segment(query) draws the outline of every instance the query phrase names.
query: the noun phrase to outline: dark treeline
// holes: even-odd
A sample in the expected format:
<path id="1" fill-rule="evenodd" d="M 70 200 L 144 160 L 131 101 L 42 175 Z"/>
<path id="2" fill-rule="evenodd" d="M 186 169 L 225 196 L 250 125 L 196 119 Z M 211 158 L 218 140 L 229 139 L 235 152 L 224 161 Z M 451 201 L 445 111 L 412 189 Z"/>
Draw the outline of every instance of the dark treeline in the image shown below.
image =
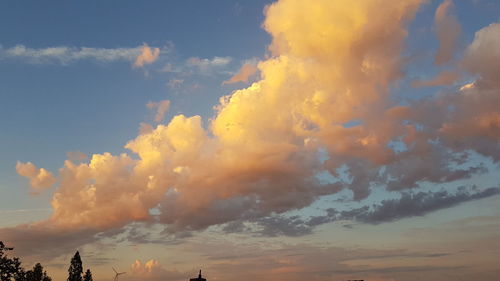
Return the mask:
<path id="1" fill-rule="evenodd" d="M 40 263 L 36 263 L 32 269 L 26 271 L 22 266 L 20 259 L 16 257 L 11 257 L 7 256 L 7 252 L 13 250 L 13 247 L 8 247 L 0 240 L 0 281 L 52 281 L 52 279 L 43 268 L 43 267 Z M 84 274 L 83 272 L 83 267 L 81 258 L 79 252 L 77 251 L 71 260 L 69 268 L 67 281 L 93 281 L 92 274 L 88 268 Z"/>

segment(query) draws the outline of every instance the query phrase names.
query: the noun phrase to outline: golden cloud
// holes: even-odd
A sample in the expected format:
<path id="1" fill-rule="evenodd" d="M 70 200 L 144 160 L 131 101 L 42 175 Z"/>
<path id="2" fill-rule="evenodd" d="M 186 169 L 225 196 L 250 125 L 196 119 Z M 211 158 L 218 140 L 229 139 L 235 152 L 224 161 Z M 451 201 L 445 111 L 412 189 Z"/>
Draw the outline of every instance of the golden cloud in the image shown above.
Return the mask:
<path id="1" fill-rule="evenodd" d="M 498 67 L 498 60 L 491 60 L 488 50 L 499 46 L 493 37 L 497 35 L 497 27 L 489 27 L 479 32 L 467 53 L 466 65 L 471 72 L 481 74 L 474 89 L 403 105 L 390 98 L 390 89 L 402 76 L 402 53 L 407 32 L 406 26 L 424 0 L 393 1 L 371 0 L 317 0 L 313 2 L 302 0 L 281 0 L 267 7 L 263 27 L 272 35 L 271 57 L 258 64 L 261 79 L 248 87 L 221 98 L 214 117 L 206 125 L 200 116 L 175 115 L 167 124 L 159 124 L 155 128 L 144 126 L 142 133 L 124 146 L 131 152 L 118 155 L 107 153 L 93 155 L 88 163 L 76 164 L 68 160 L 60 170 L 58 187 L 52 198 L 53 214 L 44 224 L 61 229 L 92 229 L 102 231 L 122 227 L 132 222 L 143 221 L 166 224 L 170 232 L 196 230 L 235 220 L 252 219 L 308 206 L 321 196 L 335 193 L 344 188 L 352 189 L 355 201 L 369 196 L 371 183 L 385 183 L 390 190 L 416 187 L 420 181 L 440 183 L 469 177 L 479 169 L 454 170 L 449 167 L 455 153 L 465 153 L 472 150 L 500 161 L 498 114 L 500 106 L 497 82 L 486 82 Z M 346 167 L 350 180 L 325 183 L 316 176 L 322 171 L 338 177 L 340 167 Z M 405 148 L 401 153 L 389 146 L 396 141 Z M 144 46 L 144 52 L 156 58 L 159 52 Z M 203 66 L 214 62 L 192 59 L 191 63 Z M 436 138 L 442 140 L 441 147 L 432 143 Z M 491 64 L 483 67 L 478 61 L 487 61 Z M 320 153 L 327 154 L 326 161 L 318 157 Z M 138 58 L 141 65 L 150 60 Z M 216 64 L 225 64 L 224 60 L 218 59 Z"/>
<path id="2" fill-rule="evenodd" d="M 144 44 L 141 49 L 141 53 L 137 56 L 133 65 L 135 67 L 142 67 L 148 64 L 150 64 L 154 62 L 158 59 L 160 53 L 160 49 L 158 48 L 151 48 L 146 44 Z"/>

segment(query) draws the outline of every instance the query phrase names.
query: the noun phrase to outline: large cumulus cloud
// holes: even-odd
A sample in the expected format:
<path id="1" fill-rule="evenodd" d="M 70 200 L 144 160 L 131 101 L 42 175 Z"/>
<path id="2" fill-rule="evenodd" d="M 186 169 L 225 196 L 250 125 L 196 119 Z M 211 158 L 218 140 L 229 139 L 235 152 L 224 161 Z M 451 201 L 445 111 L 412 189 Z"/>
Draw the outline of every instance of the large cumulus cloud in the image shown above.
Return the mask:
<path id="1" fill-rule="evenodd" d="M 484 171 L 484 167 L 469 161 L 472 152 L 499 160 L 500 104 L 498 71 L 499 25 L 492 25 L 480 31 L 466 52 L 463 67 L 478 79 L 467 89 L 402 104 L 391 98 L 391 88 L 403 75 L 402 69 L 404 41 L 408 34 L 405 27 L 424 0 L 395 1 L 367 0 L 360 1 L 328 0 L 307 1 L 301 0 L 280 0 L 266 8 L 263 26 L 273 39 L 269 49 L 271 56 L 258 64 L 260 79 L 248 87 L 221 98 L 214 117 L 206 122 L 199 116 L 176 115 L 168 123 L 144 132 L 125 145 L 129 152 L 118 155 L 107 153 L 93 155 L 88 162 L 75 164 L 68 159 L 58 173 L 59 184 L 52 198 L 53 214 L 48 220 L 28 226 L 34 232 L 46 228 L 90 235 L 122 228 L 132 222 L 160 223 L 166 225 L 166 233 L 197 230 L 232 221 L 253 220 L 308 206 L 321 196 L 335 193 L 344 188 L 352 190 L 354 201 L 368 197 L 372 183 L 381 184 L 392 190 L 403 190 L 419 186 L 421 182 L 442 183 L 465 179 Z M 351 180 L 341 180 L 331 183 L 320 180 L 317 175 L 324 172 L 341 179 L 340 168 L 345 168 Z M 9 240 L 16 240 L 16 230 L 25 231 L 27 226 L 3 230 Z M 399 151 L 390 145 L 395 143 L 402 147 Z M 471 165 L 459 165 L 465 161 Z"/>

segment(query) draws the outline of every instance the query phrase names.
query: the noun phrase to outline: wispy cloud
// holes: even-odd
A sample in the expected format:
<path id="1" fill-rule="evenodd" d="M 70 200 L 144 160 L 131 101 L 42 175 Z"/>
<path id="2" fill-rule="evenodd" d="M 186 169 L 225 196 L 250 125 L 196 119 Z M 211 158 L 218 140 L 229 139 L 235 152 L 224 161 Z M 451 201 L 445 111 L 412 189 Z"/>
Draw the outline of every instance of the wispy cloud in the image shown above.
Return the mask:
<path id="1" fill-rule="evenodd" d="M 28 213 L 47 212 L 48 212 L 52 210 L 51 208 L 37 208 L 35 209 L 24 209 L 6 210 L 0 210 L 0 214 L 11 214 Z"/>
<path id="2" fill-rule="evenodd" d="M 325 215 L 306 218 L 298 216 L 290 216 L 276 215 L 255 220 L 253 223 L 234 222 L 226 225 L 222 230 L 228 233 L 243 232 L 254 232 L 264 236 L 268 236 L 272 237 L 277 236 L 300 236 L 311 234 L 315 227 L 327 223 L 339 221 L 350 221 L 358 223 L 373 224 L 385 223 L 412 217 L 423 216 L 434 211 L 452 207 L 465 202 L 486 198 L 500 194 L 500 188 L 489 188 L 482 190 L 475 190 L 475 188 L 462 188 L 455 193 L 449 192 L 444 190 L 412 193 L 410 192 L 403 192 L 399 198 L 382 200 L 379 204 L 368 205 L 343 211 L 339 211 L 333 208 L 327 209 Z"/>
<path id="3" fill-rule="evenodd" d="M 213 73 L 215 71 L 219 71 L 228 65 L 232 60 L 232 58 L 228 57 L 214 57 L 211 59 L 195 57 L 192 57 L 187 60 L 186 65 L 189 67 L 193 67 L 199 71 L 202 74 L 208 75 Z"/>
<path id="4" fill-rule="evenodd" d="M 64 65 L 85 60 L 90 60 L 102 63 L 108 63 L 120 61 L 133 62 L 137 60 L 138 56 L 144 53 L 144 46 L 141 46 L 129 48 L 102 48 L 82 47 L 60 46 L 44 48 L 31 48 L 24 45 L 16 45 L 16 46 L 9 48 L 0 47 L 0 59 L 19 59 L 29 63 L 55 63 Z M 152 55 L 158 56 L 160 51 L 158 48 L 153 48 Z M 148 62 L 141 59 L 142 65 Z M 165 52 L 169 50 L 166 46 Z"/>
<path id="5" fill-rule="evenodd" d="M 155 111 L 155 116 L 154 120 L 157 122 L 161 122 L 163 120 L 165 115 L 170 107 L 170 101 L 168 100 L 161 100 L 163 101 L 155 102 L 148 102 L 146 105 L 146 107 L 150 109 Z"/>

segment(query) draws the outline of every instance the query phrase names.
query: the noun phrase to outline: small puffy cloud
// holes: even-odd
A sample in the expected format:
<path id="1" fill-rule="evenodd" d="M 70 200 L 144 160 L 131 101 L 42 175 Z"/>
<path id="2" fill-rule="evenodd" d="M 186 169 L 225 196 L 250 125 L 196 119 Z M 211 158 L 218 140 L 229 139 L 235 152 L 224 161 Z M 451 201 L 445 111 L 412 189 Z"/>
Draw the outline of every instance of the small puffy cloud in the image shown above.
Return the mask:
<path id="1" fill-rule="evenodd" d="M 160 53 L 160 49 L 158 48 L 151 48 L 146 44 L 145 44 L 141 47 L 140 52 L 141 53 L 137 56 L 133 65 L 135 67 L 142 67 L 148 64 L 150 64 L 154 62 L 158 59 Z"/>
<path id="2" fill-rule="evenodd" d="M 167 84 L 169 88 L 173 89 L 177 88 L 183 84 L 184 83 L 184 79 L 170 79 Z"/>
<path id="3" fill-rule="evenodd" d="M 84 153 L 80 151 L 69 151 L 71 152 L 67 152 L 66 155 L 68 159 L 69 160 L 75 162 L 81 162 L 87 159 L 87 155 Z"/>
<path id="4" fill-rule="evenodd" d="M 232 58 L 228 57 L 219 57 L 215 56 L 217 57 L 210 59 L 196 57 L 192 57 L 187 60 L 187 66 L 196 68 L 200 73 L 205 75 L 209 75 L 213 73 L 213 71 L 219 71 L 224 67 L 228 65 L 232 60 Z"/>
<path id="5" fill-rule="evenodd" d="M 24 163 L 18 161 L 16 165 L 16 170 L 18 174 L 25 177 L 29 179 L 31 187 L 33 188 L 35 192 L 39 192 L 43 190 L 52 186 L 56 181 L 56 180 L 52 173 L 48 171 L 43 168 L 38 168 L 30 162 Z"/>
<path id="6" fill-rule="evenodd" d="M 223 82 L 223 84 L 231 84 L 239 82 L 248 82 L 249 78 L 253 76 L 253 75 L 257 73 L 258 69 L 255 65 L 249 63 L 245 63 L 235 75 L 234 75 L 229 79 Z"/>
<path id="7" fill-rule="evenodd" d="M 170 101 L 168 100 L 161 100 L 163 101 L 155 102 L 149 102 L 145 105 L 151 110 L 154 110 L 155 112 L 155 116 L 154 120 L 157 122 L 161 122 L 164 118 L 166 113 L 168 110 L 170 106 Z"/>
<path id="8" fill-rule="evenodd" d="M 434 77 L 428 80 L 416 80 L 412 82 L 412 86 L 417 88 L 420 87 L 426 87 L 443 86 L 450 85 L 457 81 L 460 77 L 460 76 L 457 72 L 451 71 L 443 71 Z"/>
<path id="9" fill-rule="evenodd" d="M 139 135 L 147 134 L 151 133 L 154 129 L 152 125 L 147 123 L 143 123 L 141 122 L 139 126 Z"/>
<path id="10" fill-rule="evenodd" d="M 454 16 L 449 14 L 453 6 L 452 0 L 445 0 L 437 9 L 435 15 L 435 24 L 436 32 L 439 42 L 439 48 L 435 57 L 436 64 L 442 64 L 447 62 L 451 60 L 455 51 L 458 39 L 460 35 L 461 31 L 460 25 Z"/>
<path id="11" fill-rule="evenodd" d="M 152 259 L 144 263 L 143 264 L 140 260 L 136 260 L 131 266 L 131 276 L 139 280 L 158 281 L 163 281 L 167 280 L 171 281 L 180 280 L 184 280 L 187 275 L 177 271 L 178 270 L 167 270 L 156 260 Z"/>

